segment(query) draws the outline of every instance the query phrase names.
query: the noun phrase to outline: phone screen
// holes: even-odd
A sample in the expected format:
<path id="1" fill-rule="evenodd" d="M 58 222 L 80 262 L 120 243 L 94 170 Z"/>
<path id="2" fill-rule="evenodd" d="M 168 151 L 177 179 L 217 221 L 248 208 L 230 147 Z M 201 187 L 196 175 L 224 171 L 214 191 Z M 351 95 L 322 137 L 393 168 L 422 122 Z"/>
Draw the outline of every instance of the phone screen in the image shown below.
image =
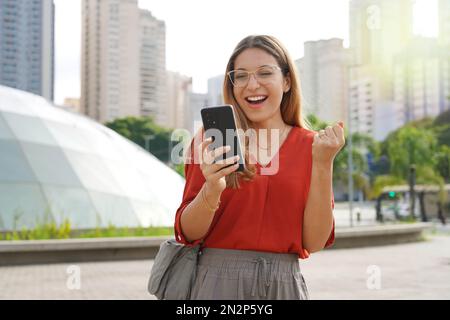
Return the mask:
<path id="1" fill-rule="evenodd" d="M 245 162 L 242 153 L 241 143 L 236 130 L 237 126 L 236 125 L 233 108 L 231 105 L 222 105 L 220 106 L 215 106 L 203 108 L 201 111 L 202 120 L 205 131 L 205 138 L 213 137 L 213 142 L 211 145 L 213 149 L 227 145 L 231 145 L 231 150 L 223 155 L 216 158 L 216 160 L 229 158 L 239 154 L 239 167 L 236 171 L 243 171 L 245 167 L 244 164 Z"/>

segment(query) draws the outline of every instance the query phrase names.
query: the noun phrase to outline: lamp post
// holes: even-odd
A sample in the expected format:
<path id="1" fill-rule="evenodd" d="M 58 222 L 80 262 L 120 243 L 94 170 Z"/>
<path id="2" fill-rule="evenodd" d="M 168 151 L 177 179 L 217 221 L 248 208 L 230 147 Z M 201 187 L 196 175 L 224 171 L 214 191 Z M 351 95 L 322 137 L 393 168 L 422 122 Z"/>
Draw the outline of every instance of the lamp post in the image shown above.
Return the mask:
<path id="1" fill-rule="evenodd" d="M 348 123 L 348 139 L 347 137 L 348 145 L 348 184 L 349 202 L 350 222 L 350 227 L 353 227 L 353 187 L 354 189 L 353 182 L 353 167 L 352 146 L 352 128 L 351 109 L 351 105 L 348 111 L 349 118 Z"/>
<path id="2" fill-rule="evenodd" d="M 352 97 L 351 72 L 351 68 L 356 65 L 350 65 L 348 68 L 348 80 L 349 86 L 348 91 L 349 95 L 348 100 L 348 125 L 347 123 L 348 133 L 347 143 L 348 151 L 348 189 L 350 222 L 350 227 L 353 227 L 353 187 L 354 189 L 353 180 L 353 173 L 352 140 L 352 108 L 351 101 Z"/>
<path id="3" fill-rule="evenodd" d="M 416 199 L 415 190 L 416 170 L 416 169 L 415 165 L 410 165 L 409 183 L 410 197 L 410 215 L 412 219 L 415 219 L 415 197 Z"/>

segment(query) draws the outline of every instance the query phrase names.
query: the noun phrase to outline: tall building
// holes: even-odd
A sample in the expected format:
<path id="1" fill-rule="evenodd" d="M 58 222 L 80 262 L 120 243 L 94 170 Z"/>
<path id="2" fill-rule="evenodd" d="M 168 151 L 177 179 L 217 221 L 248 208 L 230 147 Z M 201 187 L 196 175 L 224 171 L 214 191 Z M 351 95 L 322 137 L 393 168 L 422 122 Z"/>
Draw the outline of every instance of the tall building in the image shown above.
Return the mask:
<path id="1" fill-rule="evenodd" d="M 360 66 L 358 67 L 352 67 L 350 70 L 349 95 L 349 113 L 351 124 L 352 132 L 357 132 L 367 134 L 373 137 L 374 129 L 374 104 L 375 100 L 374 98 L 377 94 L 377 82 L 375 76 L 374 78 L 370 66 Z"/>
<path id="2" fill-rule="evenodd" d="M 147 10 L 140 10 L 140 24 L 141 38 L 139 42 L 141 47 L 140 52 L 140 81 L 141 91 L 140 99 L 141 115 L 147 116 L 151 116 L 155 119 L 156 123 L 163 125 L 167 124 L 167 92 L 165 42 L 165 23 L 157 19 Z"/>
<path id="3" fill-rule="evenodd" d="M 208 79 L 208 84 L 207 82 L 208 90 L 208 103 L 211 105 L 220 105 L 224 103 L 223 98 L 223 89 L 224 77 L 226 77 L 222 74 Z"/>
<path id="4" fill-rule="evenodd" d="M 351 0 L 349 8 L 349 24 L 351 59 L 349 81 L 349 110 L 353 131 L 367 134 L 378 140 L 384 139 L 388 133 L 403 124 L 403 111 L 401 103 L 394 101 L 393 79 L 394 79 L 393 67 L 395 59 L 409 44 L 413 36 L 413 0 Z"/>
<path id="5" fill-rule="evenodd" d="M 394 100 L 402 108 L 401 117 L 401 123 L 405 124 L 410 121 L 422 119 L 426 117 L 434 117 L 444 110 L 440 110 L 440 68 L 439 70 L 440 54 L 436 38 L 415 37 L 407 47 L 398 55 L 394 61 L 393 70 L 393 78 Z"/>
<path id="6" fill-rule="evenodd" d="M 155 120 L 160 120 L 158 109 L 164 109 L 161 100 L 164 96 L 163 90 L 158 90 L 165 86 L 164 72 L 165 68 L 165 32 L 164 23 L 156 20 L 149 12 L 139 9 L 137 0 L 82 0 L 82 47 L 81 70 L 81 108 L 83 113 L 101 122 L 111 121 L 118 117 L 148 115 L 155 116 Z"/>
<path id="7" fill-rule="evenodd" d="M 190 95 L 192 92 L 192 78 L 187 76 L 182 75 L 176 72 L 168 71 L 167 74 L 167 94 L 168 98 L 167 103 L 167 120 L 165 126 L 175 129 L 190 129 Z"/>
<path id="8" fill-rule="evenodd" d="M 78 98 L 65 98 L 62 106 L 58 106 L 65 110 L 70 111 L 76 113 L 80 113 L 80 99 Z"/>
<path id="9" fill-rule="evenodd" d="M 82 0 L 82 42 L 81 75 L 81 106 L 82 112 L 94 119 L 103 123 L 125 115 L 139 115 L 140 108 L 139 101 L 140 82 L 139 77 L 139 50 L 138 45 L 139 13 L 137 9 L 137 0 L 94 0 Z"/>
<path id="10" fill-rule="evenodd" d="M 354 64 L 373 64 L 386 66 L 390 65 L 395 54 L 399 52 L 409 41 L 412 36 L 413 24 L 413 0 L 351 0 L 349 8 L 350 42 L 350 47 L 354 52 Z"/>
<path id="11" fill-rule="evenodd" d="M 439 39 L 441 44 L 444 45 L 450 45 L 450 0 L 439 0 L 438 4 L 439 22 Z"/>
<path id="12" fill-rule="evenodd" d="M 54 5 L 52 0 L 0 0 L 0 84 L 37 94 L 51 101 L 53 100 L 54 92 Z"/>
<path id="13" fill-rule="evenodd" d="M 352 51 L 352 66 L 371 64 L 375 67 L 370 68 L 378 79 L 378 98 L 384 100 L 392 100 L 392 65 L 394 57 L 409 43 L 413 35 L 413 0 L 351 0 L 349 8 L 350 48 Z"/>
<path id="14" fill-rule="evenodd" d="M 439 0 L 438 6 L 439 18 L 439 29 L 440 59 L 440 103 L 439 107 L 441 112 L 450 109 L 450 0 Z"/>
<path id="15" fill-rule="evenodd" d="M 188 125 L 188 129 L 190 133 L 194 136 L 197 131 L 199 130 L 202 125 L 201 113 L 201 109 L 209 105 L 208 96 L 207 94 L 199 93 L 190 93 L 190 115 Z"/>
<path id="16" fill-rule="evenodd" d="M 309 41 L 304 43 L 304 57 L 296 61 L 297 68 L 299 72 L 301 83 L 302 103 L 307 113 L 312 113 L 321 119 L 328 122 L 332 122 L 340 120 L 346 120 L 347 114 L 348 71 L 349 57 L 348 50 L 344 48 L 342 39 L 328 39 L 330 40 Z"/>

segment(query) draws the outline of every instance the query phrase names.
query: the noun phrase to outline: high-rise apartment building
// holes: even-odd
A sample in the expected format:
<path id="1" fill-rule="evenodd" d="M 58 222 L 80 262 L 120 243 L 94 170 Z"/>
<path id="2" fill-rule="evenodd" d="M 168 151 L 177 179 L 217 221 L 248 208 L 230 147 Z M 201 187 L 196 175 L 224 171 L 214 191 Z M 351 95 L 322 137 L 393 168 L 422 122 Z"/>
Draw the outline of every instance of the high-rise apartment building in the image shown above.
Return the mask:
<path id="1" fill-rule="evenodd" d="M 52 0 L 0 0 L 0 84 L 40 95 L 49 100 L 53 101 L 54 90 L 54 5 Z"/>
<path id="2" fill-rule="evenodd" d="M 207 85 L 208 89 L 208 103 L 212 105 L 219 105 L 224 103 L 223 98 L 223 88 L 224 80 L 225 76 L 223 74 L 208 79 Z"/>
<path id="3" fill-rule="evenodd" d="M 153 117 L 157 123 L 164 125 L 168 125 L 167 104 L 167 91 L 165 41 L 165 23 L 157 19 L 147 10 L 140 10 L 140 31 L 141 39 L 139 40 L 140 46 L 140 101 L 141 115 Z"/>
<path id="4" fill-rule="evenodd" d="M 349 19 L 350 49 L 352 53 L 350 67 L 351 71 L 349 77 L 350 88 L 349 93 L 349 110 L 352 123 L 352 131 L 367 134 L 378 140 L 383 139 L 387 133 L 399 127 L 402 123 L 402 105 L 394 102 L 393 77 L 393 68 L 395 57 L 408 46 L 413 36 L 413 0 L 351 0 L 349 8 Z"/>
<path id="5" fill-rule="evenodd" d="M 438 4 L 439 20 L 439 28 L 440 60 L 440 100 L 439 98 L 440 103 L 439 107 L 440 111 L 442 111 L 450 109 L 450 0 L 439 0 Z"/>
<path id="6" fill-rule="evenodd" d="M 395 54 L 399 52 L 408 43 L 412 36 L 413 24 L 413 0 L 351 0 L 349 9 L 350 25 L 350 47 L 354 52 L 354 59 L 353 64 L 373 64 L 385 66 L 389 66 Z"/>
<path id="7" fill-rule="evenodd" d="M 440 110 L 440 72 L 439 65 L 441 56 L 436 38 L 415 37 L 408 46 L 406 46 L 402 52 L 396 56 L 393 66 L 393 80 L 394 102 L 401 107 L 400 119 L 402 124 L 427 117 L 434 117 L 444 110 Z"/>
<path id="8" fill-rule="evenodd" d="M 187 76 L 182 75 L 176 72 L 168 71 L 167 74 L 167 104 L 166 111 L 167 119 L 166 126 L 175 129 L 190 129 L 190 95 L 192 92 L 192 78 Z"/>
<path id="9" fill-rule="evenodd" d="M 379 141 L 384 139 L 388 133 L 396 129 L 401 126 L 403 117 L 401 106 L 390 100 L 383 100 L 380 93 L 383 89 L 374 67 L 370 65 L 351 66 L 349 77 L 350 78 L 348 95 L 349 103 L 349 119 L 352 132 L 356 132 L 368 135 Z"/>
<path id="10" fill-rule="evenodd" d="M 328 39 L 330 40 L 309 41 L 304 43 L 304 57 L 296 61 L 296 65 L 300 76 L 302 99 L 302 105 L 307 113 L 312 113 L 324 121 L 331 122 L 342 120 L 346 121 L 347 113 L 348 72 L 349 56 L 348 50 L 344 48 L 342 39 Z"/>
<path id="11" fill-rule="evenodd" d="M 197 131 L 199 130 L 202 125 L 201 113 L 201 109 L 209 105 L 208 96 L 207 94 L 199 93 L 190 93 L 190 99 L 189 106 L 190 116 L 188 119 L 188 129 L 190 133 L 194 136 Z"/>
<path id="12" fill-rule="evenodd" d="M 439 36 L 440 44 L 445 45 L 450 45 L 450 0 L 439 0 L 438 5 L 438 12 L 439 18 L 438 16 L 439 24 Z"/>
<path id="13" fill-rule="evenodd" d="M 82 0 L 82 41 L 81 74 L 81 104 L 82 112 L 102 123 L 119 117 L 149 115 L 154 116 L 156 121 L 160 122 L 164 120 L 159 111 L 164 109 L 165 85 L 165 32 L 164 23 L 156 19 L 147 11 L 139 9 L 137 0 Z"/>

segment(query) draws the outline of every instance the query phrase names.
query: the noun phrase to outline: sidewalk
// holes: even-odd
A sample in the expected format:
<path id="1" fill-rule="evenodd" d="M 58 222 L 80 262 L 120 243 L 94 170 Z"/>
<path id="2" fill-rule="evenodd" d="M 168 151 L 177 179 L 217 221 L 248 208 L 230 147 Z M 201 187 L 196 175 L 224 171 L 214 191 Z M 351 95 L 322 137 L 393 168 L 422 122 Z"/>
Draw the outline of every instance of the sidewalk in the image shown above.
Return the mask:
<path id="1" fill-rule="evenodd" d="M 430 236 L 428 241 L 416 243 L 369 248 L 328 250 L 313 254 L 309 259 L 301 261 L 301 268 L 309 288 L 311 299 L 450 299 L 450 236 Z M 147 283 L 152 261 L 151 260 L 138 261 L 85 263 L 75 264 L 80 270 L 80 289 L 68 289 L 67 284 L 74 274 L 66 268 L 72 264 L 57 264 L 11 267 L 0 267 L 0 299 L 154 299 L 147 292 Z M 380 274 L 380 289 L 368 289 L 367 282 L 373 279 L 374 270 Z"/>

